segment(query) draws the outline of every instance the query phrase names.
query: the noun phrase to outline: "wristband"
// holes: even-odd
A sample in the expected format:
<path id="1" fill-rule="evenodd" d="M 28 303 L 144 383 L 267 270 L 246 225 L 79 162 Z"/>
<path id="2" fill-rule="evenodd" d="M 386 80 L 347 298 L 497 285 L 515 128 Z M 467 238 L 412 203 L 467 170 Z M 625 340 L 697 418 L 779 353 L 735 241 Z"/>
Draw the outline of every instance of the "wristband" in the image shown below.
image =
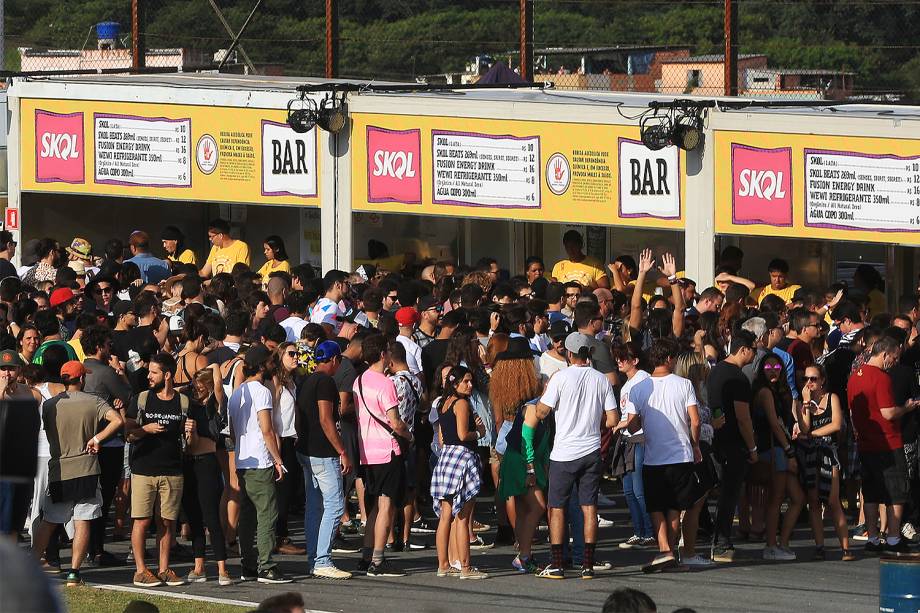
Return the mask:
<path id="1" fill-rule="evenodd" d="M 758 448 L 755 446 L 747 451 L 749 451 L 749 455 L 751 453 L 754 453 L 758 451 Z"/>
<path id="2" fill-rule="evenodd" d="M 667 279 L 670 285 L 675 285 L 678 281 L 678 279 L 676 275 L 672 275 L 672 276 L 667 277 Z"/>
<path id="3" fill-rule="evenodd" d="M 94 435 L 92 440 L 98 445 L 101 444 L 100 439 L 99 441 L 98 436 Z"/>

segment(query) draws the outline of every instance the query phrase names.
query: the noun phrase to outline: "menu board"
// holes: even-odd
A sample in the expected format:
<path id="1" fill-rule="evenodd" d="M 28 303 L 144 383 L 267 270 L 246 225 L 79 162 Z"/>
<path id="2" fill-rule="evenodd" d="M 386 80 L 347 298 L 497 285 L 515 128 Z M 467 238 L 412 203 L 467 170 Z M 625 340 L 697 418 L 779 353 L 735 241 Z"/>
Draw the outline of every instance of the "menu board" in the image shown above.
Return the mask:
<path id="1" fill-rule="evenodd" d="M 101 183 L 155 187 L 191 187 L 191 158 L 190 151 L 191 119 L 148 118 L 144 117 L 96 113 L 94 117 L 95 182 Z"/>
<path id="2" fill-rule="evenodd" d="M 433 204 L 444 204 L 514 208 L 540 208 L 540 140 L 538 136 L 520 137 L 432 130 L 433 162 Z"/>
<path id="3" fill-rule="evenodd" d="M 806 188 L 805 192 L 806 224 L 810 226 L 882 231 L 912 231 L 920 229 L 920 156 L 906 157 L 891 155 L 877 155 L 840 151 L 805 149 Z"/>

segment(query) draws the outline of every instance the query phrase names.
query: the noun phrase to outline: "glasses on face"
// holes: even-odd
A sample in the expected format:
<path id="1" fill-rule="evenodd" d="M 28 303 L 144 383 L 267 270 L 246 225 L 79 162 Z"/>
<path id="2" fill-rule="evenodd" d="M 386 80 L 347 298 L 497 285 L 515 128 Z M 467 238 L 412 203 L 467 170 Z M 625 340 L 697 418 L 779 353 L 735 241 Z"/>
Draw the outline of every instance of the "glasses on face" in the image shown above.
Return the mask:
<path id="1" fill-rule="evenodd" d="M 821 380 L 821 377 L 805 377 L 805 382 L 808 383 L 816 383 Z"/>
<path id="2" fill-rule="evenodd" d="M 767 371 L 778 371 L 782 370 L 783 366 L 779 364 L 768 364 L 764 365 L 764 370 Z"/>
<path id="3" fill-rule="evenodd" d="M 398 299 L 398 295 L 394 294 L 395 295 L 387 295 L 386 298 L 392 301 L 396 301 Z"/>
<path id="4" fill-rule="evenodd" d="M 566 298 L 576 298 L 580 297 L 580 293 L 566 293 Z"/>
<path id="5" fill-rule="evenodd" d="M 298 354 L 297 353 L 296 351 L 286 351 L 285 354 L 288 357 L 292 358 L 296 358 Z"/>
<path id="6" fill-rule="evenodd" d="M 2 366 L 1 368 L 0 366 L 0 371 L 9 372 L 13 372 L 15 371 L 17 367 L 15 366 Z"/>

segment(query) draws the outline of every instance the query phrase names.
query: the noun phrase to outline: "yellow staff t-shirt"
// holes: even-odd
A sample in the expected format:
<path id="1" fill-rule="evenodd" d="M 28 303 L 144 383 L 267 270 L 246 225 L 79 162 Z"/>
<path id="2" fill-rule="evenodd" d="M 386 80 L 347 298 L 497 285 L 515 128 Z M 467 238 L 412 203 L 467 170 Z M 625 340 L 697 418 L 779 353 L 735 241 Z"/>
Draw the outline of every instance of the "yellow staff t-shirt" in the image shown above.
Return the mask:
<path id="1" fill-rule="evenodd" d="M 775 295 L 782 299 L 785 304 L 789 304 L 792 300 L 794 293 L 802 286 L 794 284 L 792 284 L 780 290 L 775 290 L 769 285 L 765 286 L 758 297 L 758 304 L 763 301 L 764 298 L 769 295 Z"/>
<path id="2" fill-rule="evenodd" d="M 262 277 L 263 281 L 267 281 L 269 275 L 274 272 L 281 271 L 288 273 L 291 273 L 291 267 L 289 261 L 268 260 L 259 270 L 258 274 Z"/>
<path id="3" fill-rule="evenodd" d="M 580 262 L 574 262 L 570 260 L 562 260 L 556 263 L 552 270 L 551 276 L 561 283 L 566 283 L 572 281 L 578 282 L 582 287 L 591 288 L 597 286 L 597 281 L 606 275 L 600 262 L 594 258 L 587 256 Z"/>
<path id="4" fill-rule="evenodd" d="M 248 245 L 244 242 L 239 240 L 234 240 L 229 246 L 222 248 L 213 245 L 206 262 L 211 265 L 211 276 L 226 272 L 230 273 L 236 263 L 243 263 L 250 266 L 250 257 Z"/>

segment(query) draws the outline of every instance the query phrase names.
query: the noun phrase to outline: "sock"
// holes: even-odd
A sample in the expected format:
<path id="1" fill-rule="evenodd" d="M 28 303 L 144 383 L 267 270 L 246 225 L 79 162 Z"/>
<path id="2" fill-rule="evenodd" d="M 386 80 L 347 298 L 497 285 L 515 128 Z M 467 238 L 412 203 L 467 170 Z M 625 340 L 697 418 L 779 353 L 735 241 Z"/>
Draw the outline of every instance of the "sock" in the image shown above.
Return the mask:
<path id="1" fill-rule="evenodd" d="M 373 550 L 372 559 L 372 563 L 376 565 L 382 563 L 384 560 L 384 550 Z"/>
<path id="2" fill-rule="evenodd" d="M 900 541 L 900 536 L 888 536 L 886 540 L 888 545 L 893 546 L 897 545 Z"/>
<path id="3" fill-rule="evenodd" d="M 361 552 L 363 561 L 364 560 L 371 560 L 372 556 L 372 547 L 362 547 Z"/>
<path id="4" fill-rule="evenodd" d="M 586 542 L 584 546 L 583 565 L 582 565 L 584 569 L 593 569 L 594 563 L 594 558 L 596 543 L 588 543 Z"/>
<path id="5" fill-rule="evenodd" d="M 551 544 L 551 553 L 552 567 L 560 569 L 564 567 L 563 552 L 563 545 Z"/>

